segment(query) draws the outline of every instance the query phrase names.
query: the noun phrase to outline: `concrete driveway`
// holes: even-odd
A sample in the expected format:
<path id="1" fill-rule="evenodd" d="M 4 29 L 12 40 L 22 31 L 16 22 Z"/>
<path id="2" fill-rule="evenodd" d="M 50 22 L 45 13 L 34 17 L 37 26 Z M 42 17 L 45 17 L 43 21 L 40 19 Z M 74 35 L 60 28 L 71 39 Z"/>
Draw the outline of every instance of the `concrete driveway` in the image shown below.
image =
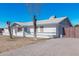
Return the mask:
<path id="1" fill-rule="evenodd" d="M 40 42 L 33 44 L 28 45 L 21 48 L 20 48 L 13 50 L 2 53 L 0 55 L 5 56 L 79 56 L 79 39 L 77 38 L 73 39 L 75 38 L 61 38 L 59 39 L 52 39 L 41 42 Z"/>

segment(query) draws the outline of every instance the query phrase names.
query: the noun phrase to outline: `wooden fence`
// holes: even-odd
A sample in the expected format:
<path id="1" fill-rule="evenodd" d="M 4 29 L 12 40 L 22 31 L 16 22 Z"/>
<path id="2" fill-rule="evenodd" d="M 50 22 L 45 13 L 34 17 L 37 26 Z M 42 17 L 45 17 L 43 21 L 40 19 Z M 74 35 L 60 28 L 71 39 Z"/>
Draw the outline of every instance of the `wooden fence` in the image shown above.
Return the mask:
<path id="1" fill-rule="evenodd" d="M 79 38 L 79 27 L 68 27 L 70 28 L 65 28 L 64 30 L 65 34 L 64 37 L 68 37 L 75 38 Z"/>

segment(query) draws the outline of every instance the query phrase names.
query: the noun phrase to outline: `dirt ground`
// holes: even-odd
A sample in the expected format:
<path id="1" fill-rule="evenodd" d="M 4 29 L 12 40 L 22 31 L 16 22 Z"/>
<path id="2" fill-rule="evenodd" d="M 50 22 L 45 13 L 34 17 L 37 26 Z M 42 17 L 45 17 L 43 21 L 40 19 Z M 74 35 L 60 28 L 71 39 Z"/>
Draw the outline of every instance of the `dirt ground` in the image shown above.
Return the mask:
<path id="1" fill-rule="evenodd" d="M 23 47 L 16 49 L 4 52 L 0 54 L 0 56 L 79 56 L 79 38 L 54 38 L 56 39 L 52 38 L 54 39 L 45 40 L 34 44 L 27 45 Z"/>
<path id="2" fill-rule="evenodd" d="M 34 40 L 34 38 L 15 37 L 13 39 L 10 39 L 8 36 L 0 36 L 0 53 L 4 52 L 4 51 L 12 50 L 13 49 L 19 48 L 21 47 L 29 44 L 32 44 L 36 42 L 38 42 L 41 41 L 41 40 L 38 39 L 38 40 Z M 41 39 L 41 38 L 40 38 Z M 42 41 L 43 41 L 43 40 Z"/>

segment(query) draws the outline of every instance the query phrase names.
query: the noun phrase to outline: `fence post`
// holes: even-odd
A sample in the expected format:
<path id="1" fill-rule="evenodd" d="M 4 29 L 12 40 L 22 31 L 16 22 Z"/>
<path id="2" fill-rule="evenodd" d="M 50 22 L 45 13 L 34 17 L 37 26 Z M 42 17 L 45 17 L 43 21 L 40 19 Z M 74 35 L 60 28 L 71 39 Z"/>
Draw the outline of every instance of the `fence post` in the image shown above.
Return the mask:
<path id="1" fill-rule="evenodd" d="M 70 36 L 70 28 L 68 28 L 69 30 L 69 38 Z"/>
<path id="2" fill-rule="evenodd" d="M 75 37 L 75 26 L 74 28 L 74 39 Z"/>

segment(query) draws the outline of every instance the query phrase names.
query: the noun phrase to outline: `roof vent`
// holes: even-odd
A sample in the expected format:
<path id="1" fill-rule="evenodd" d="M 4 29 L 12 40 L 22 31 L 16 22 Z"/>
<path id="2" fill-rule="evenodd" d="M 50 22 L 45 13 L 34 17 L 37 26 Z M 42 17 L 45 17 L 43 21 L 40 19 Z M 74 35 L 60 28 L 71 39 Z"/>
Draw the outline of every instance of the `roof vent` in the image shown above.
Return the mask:
<path id="1" fill-rule="evenodd" d="M 51 20 L 55 20 L 56 16 L 52 16 L 48 19 Z"/>

